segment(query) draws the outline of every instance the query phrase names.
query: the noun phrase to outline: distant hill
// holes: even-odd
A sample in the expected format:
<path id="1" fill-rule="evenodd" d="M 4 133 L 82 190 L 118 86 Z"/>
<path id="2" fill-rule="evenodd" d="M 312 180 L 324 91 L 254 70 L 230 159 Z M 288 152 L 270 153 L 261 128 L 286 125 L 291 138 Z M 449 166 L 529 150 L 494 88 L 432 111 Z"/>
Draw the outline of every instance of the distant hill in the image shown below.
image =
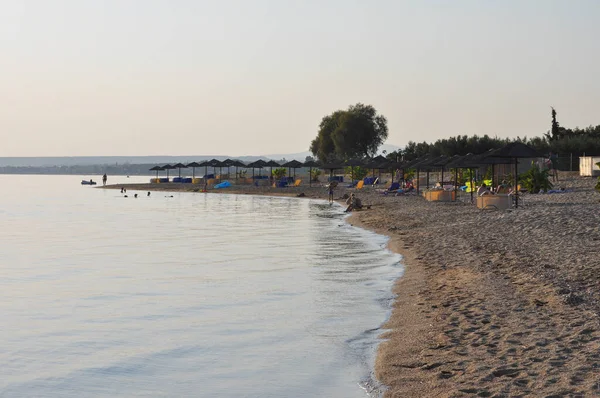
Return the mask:
<path id="1" fill-rule="evenodd" d="M 200 155 L 178 156 L 95 156 L 69 157 L 0 157 L 0 165 L 5 173 L 7 167 L 12 167 L 21 168 L 25 167 L 40 168 L 48 168 L 82 166 L 112 166 L 135 165 L 147 165 L 183 163 L 189 163 L 195 161 L 209 160 L 215 158 L 219 160 L 223 160 L 228 158 L 240 160 L 246 162 L 254 161 L 259 159 L 288 160 L 295 160 L 304 161 L 307 156 L 311 156 L 310 152 L 306 151 L 304 152 L 285 154 L 275 154 L 256 156 L 218 156 Z M 391 152 L 401 148 L 400 147 L 388 144 L 384 144 L 380 149 L 380 153 L 384 151 Z"/>

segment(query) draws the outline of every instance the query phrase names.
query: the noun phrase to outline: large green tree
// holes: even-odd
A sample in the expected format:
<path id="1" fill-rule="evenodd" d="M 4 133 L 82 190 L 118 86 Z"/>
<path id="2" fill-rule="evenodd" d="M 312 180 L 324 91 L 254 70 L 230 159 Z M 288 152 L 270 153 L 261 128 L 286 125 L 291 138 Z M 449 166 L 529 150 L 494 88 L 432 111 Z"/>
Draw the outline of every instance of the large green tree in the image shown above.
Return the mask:
<path id="1" fill-rule="evenodd" d="M 319 131 L 316 138 L 311 142 L 310 151 L 322 161 L 327 161 L 334 157 L 340 159 L 347 159 L 355 157 L 375 156 L 378 149 L 388 136 L 387 120 L 383 115 L 379 115 L 373 106 L 359 103 L 351 106 L 346 110 L 338 110 L 324 117 L 319 126 Z"/>

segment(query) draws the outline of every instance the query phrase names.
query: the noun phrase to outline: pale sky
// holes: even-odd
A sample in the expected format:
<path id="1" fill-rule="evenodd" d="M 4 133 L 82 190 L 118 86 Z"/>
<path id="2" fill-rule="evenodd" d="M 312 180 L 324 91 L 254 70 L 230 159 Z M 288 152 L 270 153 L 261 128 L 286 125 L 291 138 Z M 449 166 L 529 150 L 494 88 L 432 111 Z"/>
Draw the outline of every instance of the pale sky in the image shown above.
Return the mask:
<path id="1" fill-rule="evenodd" d="M 600 125 L 600 0 L 404 1 L 368 0 L 196 0 L 0 0 L 0 156 L 153 155 L 253 155 L 307 151 L 323 116 L 358 102 L 371 104 L 389 119 L 389 143 L 402 146 L 409 141 L 430 141 L 459 134 L 487 134 L 507 137 L 540 135 L 550 128 L 550 106 L 556 107 L 560 124 L 567 127 Z"/>

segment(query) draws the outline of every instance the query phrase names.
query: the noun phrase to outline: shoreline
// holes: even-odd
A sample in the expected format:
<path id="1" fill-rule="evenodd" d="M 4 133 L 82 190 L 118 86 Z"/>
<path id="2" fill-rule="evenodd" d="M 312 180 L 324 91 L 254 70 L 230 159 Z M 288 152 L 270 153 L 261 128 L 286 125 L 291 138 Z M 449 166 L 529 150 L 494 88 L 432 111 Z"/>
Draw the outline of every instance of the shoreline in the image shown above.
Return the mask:
<path id="1" fill-rule="evenodd" d="M 560 183 L 575 192 L 553 195 L 526 195 L 524 208 L 505 212 L 484 212 L 462 202 L 434 203 L 415 196 L 384 196 L 369 188 L 358 192 L 364 204 L 372 204 L 372 210 L 353 212 L 346 220 L 349 224 L 389 237 L 388 249 L 403 256 L 404 274 L 393 284 L 395 298 L 389 320 L 384 324 L 375 362 L 375 378 L 387 388 L 384 397 L 430 397 L 535 395 L 544 396 L 586 396 L 600 393 L 600 248 L 600 208 L 592 179 L 569 177 Z M 214 193 L 295 196 L 303 192 L 306 198 L 327 199 L 327 191 L 321 187 L 280 188 L 241 186 Z M 149 184 L 125 184 L 127 189 L 186 191 L 180 187 L 156 187 Z M 357 190 L 338 187 L 335 197 Z"/>

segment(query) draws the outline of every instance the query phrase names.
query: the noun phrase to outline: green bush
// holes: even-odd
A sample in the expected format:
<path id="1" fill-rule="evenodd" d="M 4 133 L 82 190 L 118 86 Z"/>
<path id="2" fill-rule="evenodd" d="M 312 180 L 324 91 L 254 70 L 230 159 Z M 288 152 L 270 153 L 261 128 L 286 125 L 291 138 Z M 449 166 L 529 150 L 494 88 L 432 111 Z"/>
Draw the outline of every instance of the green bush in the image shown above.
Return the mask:
<path id="1" fill-rule="evenodd" d="M 346 175 L 353 175 L 355 180 L 361 180 L 368 175 L 369 171 L 369 169 L 363 167 L 357 166 L 353 167 L 346 167 L 344 171 Z"/>
<path id="2" fill-rule="evenodd" d="M 322 173 L 322 171 L 321 170 L 317 168 L 313 168 L 311 171 L 311 179 L 313 182 L 317 182 L 319 181 L 319 177 Z"/>
<path id="3" fill-rule="evenodd" d="M 546 192 L 551 189 L 552 189 L 553 185 L 550 180 L 549 170 L 547 169 L 541 170 L 536 164 L 532 164 L 532 166 L 530 170 L 520 176 L 521 183 L 524 188 L 531 193 L 537 193 L 541 191 Z"/>
<path id="4" fill-rule="evenodd" d="M 279 180 L 284 177 L 286 176 L 286 168 L 282 168 L 284 167 L 280 168 L 273 169 L 272 174 L 275 179 Z"/>

